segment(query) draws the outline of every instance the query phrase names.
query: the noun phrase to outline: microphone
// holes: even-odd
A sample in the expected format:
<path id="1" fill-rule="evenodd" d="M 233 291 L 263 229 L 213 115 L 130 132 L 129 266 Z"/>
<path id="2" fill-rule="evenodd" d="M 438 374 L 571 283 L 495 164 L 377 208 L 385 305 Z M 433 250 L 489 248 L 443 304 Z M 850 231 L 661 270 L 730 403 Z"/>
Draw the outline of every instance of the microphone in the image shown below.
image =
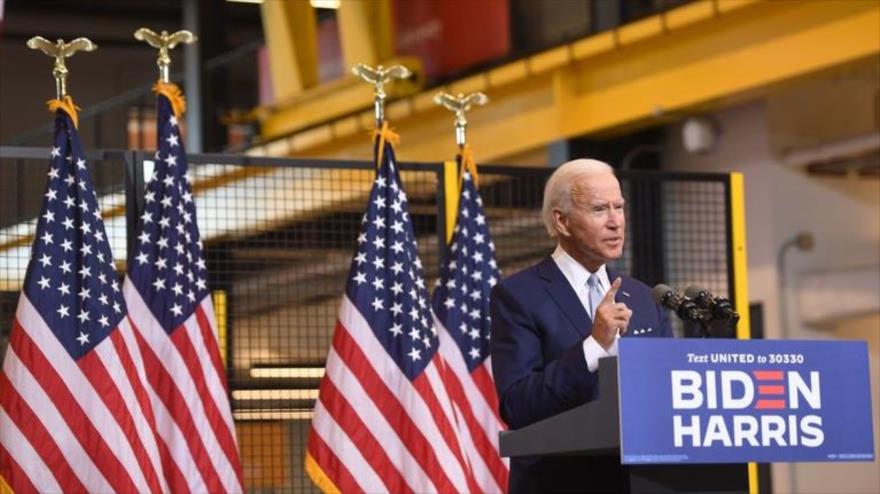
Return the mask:
<path id="1" fill-rule="evenodd" d="M 694 300 L 698 306 L 709 311 L 714 319 L 732 322 L 735 326 L 741 316 L 733 309 L 731 302 L 727 299 L 715 296 L 707 289 L 697 286 L 691 285 L 685 291 L 685 296 Z"/>
<path id="2" fill-rule="evenodd" d="M 706 312 L 700 309 L 695 302 L 686 296 L 683 296 L 673 288 L 663 284 L 657 284 L 653 290 L 653 296 L 655 301 L 659 304 L 674 311 L 682 320 L 697 321 L 702 321 L 706 318 L 702 315 Z"/>

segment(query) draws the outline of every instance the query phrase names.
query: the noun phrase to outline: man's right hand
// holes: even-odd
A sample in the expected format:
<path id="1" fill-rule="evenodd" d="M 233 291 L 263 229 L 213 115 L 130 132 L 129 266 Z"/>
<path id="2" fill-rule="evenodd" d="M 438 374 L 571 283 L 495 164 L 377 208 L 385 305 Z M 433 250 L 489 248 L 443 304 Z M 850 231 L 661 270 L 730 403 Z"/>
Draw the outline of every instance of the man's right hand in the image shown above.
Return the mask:
<path id="1" fill-rule="evenodd" d="M 615 298 L 622 282 L 621 278 L 617 278 L 612 284 L 611 287 L 597 306 L 592 328 L 592 336 L 606 351 L 613 344 L 618 334 L 622 334 L 627 330 L 632 311 L 623 302 L 615 302 Z"/>

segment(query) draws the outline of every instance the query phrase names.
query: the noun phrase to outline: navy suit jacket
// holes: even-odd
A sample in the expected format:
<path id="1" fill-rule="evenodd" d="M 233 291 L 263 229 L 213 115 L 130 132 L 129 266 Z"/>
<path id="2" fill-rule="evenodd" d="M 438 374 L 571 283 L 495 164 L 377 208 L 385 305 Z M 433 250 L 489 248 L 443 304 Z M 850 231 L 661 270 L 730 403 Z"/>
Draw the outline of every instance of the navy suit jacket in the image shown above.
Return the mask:
<path id="1" fill-rule="evenodd" d="M 583 341 L 591 334 L 592 322 L 575 292 L 552 258 L 548 257 L 539 263 L 505 279 L 493 288 L 491 300 L 492 331 L 491 340 L 492 367 L 499 398 L 501 415 L 511 429 L 517 429 L 586 403 L 598 396 L 597 372 L 589 372 L 583 350 Z M 620 491 L 623 480 L 623 471 L 615 458 L 577 457 L 537 458 L 515 458 L 511 460 L 510 492 L 597 492 Z M 609 272 L 609 279 L 623 278 L 615 300 L 624 303 L 633 311 L 626 337 L 668 337 L 673 335 L 666 314 L 654 301 L 649 287 L 634 279 Z"/>

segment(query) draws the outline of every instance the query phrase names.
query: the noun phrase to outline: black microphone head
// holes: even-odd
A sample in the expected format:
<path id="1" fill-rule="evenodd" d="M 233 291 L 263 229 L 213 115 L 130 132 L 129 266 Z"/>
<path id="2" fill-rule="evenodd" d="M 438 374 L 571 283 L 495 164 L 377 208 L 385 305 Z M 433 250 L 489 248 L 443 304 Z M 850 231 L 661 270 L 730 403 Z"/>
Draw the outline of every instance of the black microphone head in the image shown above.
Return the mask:
<path id="1" fill-rule="evenodd" d="M 657 284 L 652 291 L 653 297 L 656 303 L 663 304 L 664 299 L 671 293 L 675 293 L 675 290 L 667 285 L 663 284 Z"/>
<path id="2" fill-rule="evenodd" d="M 692 285 L 687 287 L 684 293 L 686 297 L 693 299 L 697 299 L 703 296 L 707 296 L 712 297 L 711 292 L 703 287 Z"/>

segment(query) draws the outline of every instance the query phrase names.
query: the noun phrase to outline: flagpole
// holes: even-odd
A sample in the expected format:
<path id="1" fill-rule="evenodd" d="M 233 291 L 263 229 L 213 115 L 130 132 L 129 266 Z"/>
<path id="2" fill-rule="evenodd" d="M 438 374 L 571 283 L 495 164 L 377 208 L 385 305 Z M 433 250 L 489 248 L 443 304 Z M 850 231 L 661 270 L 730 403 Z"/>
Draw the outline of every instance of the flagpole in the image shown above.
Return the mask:
<path id="1" fill-rule="evenodd" d="M 375 68 L 362 64 L 356 64 L 352 69 L 352 73 L 362 79 L 366 82 L 374 86 L 374 107 L 376 126 L 376 130 L 381 130 L 385 122 L 384 111 L 384 106 L 387 95 L 385 92 L 385 84 L 395 79 L 405 79 L 410 77 L 412 73 L 409 69 L 401 65 L 396 65 L 386 68 L 381 65 L 376 66 Z"/>
<path id="2" fill-rule="evenodd" d="M 37 49 L 49 56 L 55 58 L 55 62 L 53 68 L 53 74 L 56 84 L 56 99 L 60 100 L 64 100 L 67 95 L 66 81 L 69 72 L 66 66 L 66 59 L 69 58 L 78 51 L 84 51 L 89 52 L 97 49 L 97 45 L 87 38 L 81 37 L 76 39 L 66 44 L 63 39 L 59 39 L 54 44 L 43 37 L 35 36 L 28 40 L 27 46 L 32 49 Z"/>
<path id="3" fill-rule="evenodd" d="M 483 106 L 489 102 L 489 98 L 483 92 L 475 92 L 465 95 L 461 93 L 454 95 L 442 92 L 435 95 L 433 99 L 435 104 L 442 106 L 451 111 L 455 112 L 455 129 L 456 143 L 458 147 L 460 156 L 463 153 L 467 143 L 466 131 L 468 123 L 466 116 L 466 112 L 471 110 L 473 105 Z"/>
<path id="4" fill-rule="evenodd" d="M 159 34 L 147 28 L 141 28 L 134 32 L 134 36 L 137 40 L 146 42 L 151 46 L 159 50 L 157 65 L 159 69 L 159 81 L 166 84 L 170 83 L 169 74 L 169 69 L 171 62 L 169 50 L 173 49 L 179 44 L 190 44 L 195 42 L 199 39 L 192 32 L 185 30 L 181 30 L 170 34 L 164 30 Z"/>

